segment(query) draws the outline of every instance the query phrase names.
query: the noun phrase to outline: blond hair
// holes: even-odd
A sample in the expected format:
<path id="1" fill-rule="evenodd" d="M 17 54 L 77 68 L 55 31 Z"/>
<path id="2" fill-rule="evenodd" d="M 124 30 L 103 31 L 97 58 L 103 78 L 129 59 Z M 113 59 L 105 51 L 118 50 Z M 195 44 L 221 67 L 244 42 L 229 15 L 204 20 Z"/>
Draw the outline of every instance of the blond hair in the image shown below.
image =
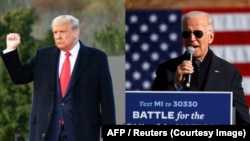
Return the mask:
<path id="1" fill-rule="evenodd" d="M 70 23 L 72 25 L 72 29 L 74 30 L 78 30 L 79 32 L 79 20 L 75 17 L 71 15 L 62 15 L 55 17 L 52 22 L 51 24 L 52 30 L 54 25 L 62 24 L 66 24 Z"/>

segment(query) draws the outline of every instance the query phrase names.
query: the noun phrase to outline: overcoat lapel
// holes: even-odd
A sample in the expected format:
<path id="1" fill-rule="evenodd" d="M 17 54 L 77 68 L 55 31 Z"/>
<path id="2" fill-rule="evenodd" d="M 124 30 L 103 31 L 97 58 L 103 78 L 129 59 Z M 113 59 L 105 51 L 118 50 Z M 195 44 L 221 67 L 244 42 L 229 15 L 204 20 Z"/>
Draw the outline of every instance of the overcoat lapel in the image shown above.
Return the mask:
<path id="1" fill-rule="evenodd" d="M 83 73 L 85 68 L 86 68 L 88 63 L 90 60 L 90 54 L 87 48 L 88 47 L 86 47 L 81 43 L 80 42 L 80 47 L 78 55 L 75 63 L 76 63 L 73 71 L 72 74 L 69 86 L 70 89 L 76 82 L 78 78 L 79 79 L 81 74 Z"/>
<path id="2" fill-rule="evenodd" d="M 221 64 L 217 62 L 220 62 L 218 61 L 216 56 L 213 53 L 212 58 L 212 59 L 210 67 L 208 74 L 209 78 L 208 76 L 207 79 L 204 89 L 204 91 L 216 89 L 217 87 L 221 87 L 218 85 L 220 85 L 220 81 L 224 79 L 220 78 L 222 77 L 223 70 L 220 68 L 223 68 L 219 65 Z"/>
<path id="3" fill-rule="evenodd" d="M 48 74 L 47 76 L 49 80 L 49 84 L 52 90 L 53 89 L 55 88 L 55 85 L 58 80 L 55 79 L 59 79 L 58 74 L 58 68 L 59 60 L 60 50 L 56 48 L 56 47 L 55 45 L 55 49 L 48 53 L 48 54 L 49 55 L 44 58 L 49 58 L 48 65 L 46 68 L 47 68 L 47 72 Z"/>

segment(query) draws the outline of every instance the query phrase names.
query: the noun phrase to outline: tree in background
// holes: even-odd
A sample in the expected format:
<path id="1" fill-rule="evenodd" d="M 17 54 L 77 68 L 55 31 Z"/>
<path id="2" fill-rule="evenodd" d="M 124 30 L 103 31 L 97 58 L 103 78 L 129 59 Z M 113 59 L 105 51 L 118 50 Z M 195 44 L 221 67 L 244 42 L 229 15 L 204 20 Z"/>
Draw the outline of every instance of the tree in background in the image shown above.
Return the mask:
<path id="1" fill-rule="evenodd" d="M 0 67 L 0 110 L 1 110 L 0 117 L 0 140 L 5 141 L 3 140 L 9 141 L 14 140 L 14 136 L 19 128 L 22 133 L 22 137 L 27 137 L 28 129 L 28 119 L 30 108 L 32 93 L 31 84 L 23 85 L 14 85 L 10 79 L 6 69 L 1 60 L 0 65 L 4 67 Z M 0 44 L 1 50 L 6 48 L 6 35 L 10 32 L 18 32 L 21 37 L 21 45 L 17 48 L 23 61 L 27 61 L 28 58 L 30 58 L 34 51 L 38 48 L 38 44 L 37 44 L 35 39 L 31 36 L 32 30 L 32 26 L 36 20 L 36 16 L 34 14 L 34 9 L 26 10 L 19 10 L 18 9 L 8 12 L 4 15 L 0 17 L 0 28 L 1 32 L 0 39 Z"/>
<path id="2" fill-rule="evenodd" d="M 92 10 L 94 12 L 105 17 L 106 22 L 104 24 L 101 28 L 97 28 L 93 33 L 92 38 L 94 39 L 93 46 L 99 48 L 103 50 L 109 55 L 124 55 L 125 51 L 125 15 L 124 4 L 125 4 L 123 0 L 103 0 L 104 2 L 99 5 L 99 8 L 97 8 L 98 6 L 94 6 L 93 5 L 91 9 L 100 9 L 96 11 Z"/>
<path id="3" fill-rule="evenodd" d="M 31 0 L 34 7 L 36 7 L 36 12 L 39 17 L 38 23 L 34 25 L 34 30 L 33 34 L 35 38 L 41 39 L 48 38 L 52 35 L 46 31 L 50 30 L 50 24 L 52 19 L 57 16 L 61 14 L 69 14 L 73 15 L 79 19 L 80 23 L 80 39 L 86 44 L 90 46 L 104 50 L 108 55 L 124 55 L 125 39 L 125 11 L 124 7 L 125 3 L 125 0 L 70 0 L 72 1 L 65 0 L 61 0 L 60 3 L 56 2 L 53 0 Z"/>
<path id="4" fill-rule="evenodd" d="M 125 27 L 123 23 L 118 24 L 116 25 L 112 23 L 108 23 L 104 28 L 99 31 L 95 31 L 93 36 L 94 36 L 96 46 L 95 44 L 94 46 L 102 47 L 100 49 L 104 50 L 108 55 L 123 55 L 125 51 L 124 52 L 125 42 L 125 31 Z"/>

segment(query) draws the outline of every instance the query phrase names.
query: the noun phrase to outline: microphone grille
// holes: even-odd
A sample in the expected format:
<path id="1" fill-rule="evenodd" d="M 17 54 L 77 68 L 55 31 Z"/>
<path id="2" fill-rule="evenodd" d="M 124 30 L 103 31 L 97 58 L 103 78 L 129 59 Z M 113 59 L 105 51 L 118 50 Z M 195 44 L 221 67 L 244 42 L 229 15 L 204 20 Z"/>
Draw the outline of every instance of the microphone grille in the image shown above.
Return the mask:
<path id="1" fill-rule="evenodd" d="M 187 48 L 187 52 L 191 54 L 193 54 L 195 50 L 193 46 L 188 46 Z"/>

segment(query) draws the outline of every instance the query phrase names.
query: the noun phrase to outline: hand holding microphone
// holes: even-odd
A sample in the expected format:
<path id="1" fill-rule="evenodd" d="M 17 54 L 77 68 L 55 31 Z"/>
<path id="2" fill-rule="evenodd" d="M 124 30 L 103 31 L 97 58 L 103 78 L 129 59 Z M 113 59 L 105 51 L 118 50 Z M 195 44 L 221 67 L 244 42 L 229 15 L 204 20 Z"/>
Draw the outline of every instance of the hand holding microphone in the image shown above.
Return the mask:
<path id="1" fill-rule="evenodd" d="M 187 52 L 189 56 L 189 61 L 191 61 L 192 63 L 193 58 L 193 54 L 195 50 L 193 46 L 189 46 L 188 48 L 187 46 Z M 189 88 L 191 85 L 191 74 L 188 75 L 188 80 L 186 84 L 187 87 Z"/>
<path id="2" fill-rule="evenodd" d="M 188 60 L 184 60 L 181 64 L 178 65 L 176 70 L 174 82 L 175 87 L 180 87 L 185 80 L 188 79 L 187 82 L 187 87 L 190 87 L 191 79 L 191 75 L 193 72 L 193 68 L 192 64 L 193 56 L 195 50 L 194 47 L 190 46 L 188 47 L 187 48 L 186 53 L 188 56 Z M 187 75 L 188 73 L 188 77 Z"/>

